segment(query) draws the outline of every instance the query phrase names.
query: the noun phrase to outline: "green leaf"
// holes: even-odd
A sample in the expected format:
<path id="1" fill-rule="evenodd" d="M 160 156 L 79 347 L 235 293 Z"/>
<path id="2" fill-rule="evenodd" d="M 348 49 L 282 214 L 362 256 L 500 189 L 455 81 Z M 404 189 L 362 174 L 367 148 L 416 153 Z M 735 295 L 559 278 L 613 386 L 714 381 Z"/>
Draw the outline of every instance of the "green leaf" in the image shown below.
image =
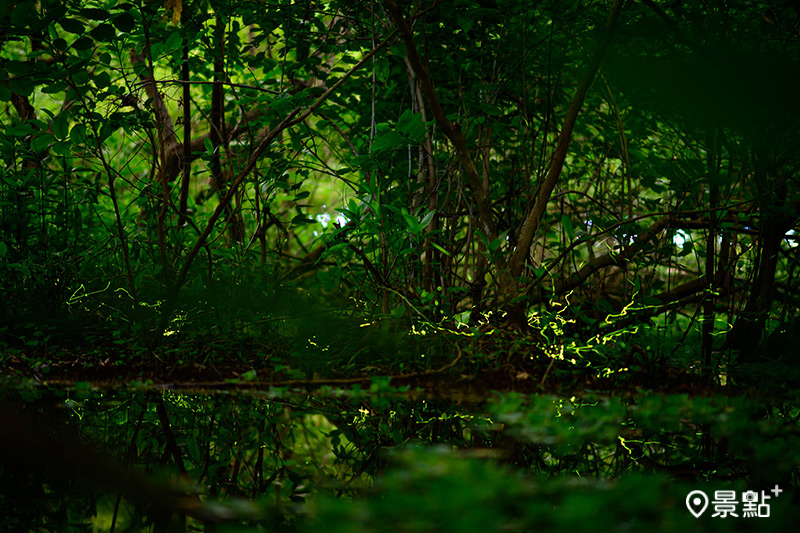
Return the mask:
<path id="1" fill-rule="evenodd" d="M 316 220 L 308 218 L 303 214 L 298 214 L 292 219 L 291 223 L 295 225 L 311 224 L 315 224 Z"/>
<path id="2" fill-rule="evenodd" d="M 51 3 L 47 5 L 47 9 L 45 13 L 46 17 L 46 21 L 49 23 L 59 20 L 64 17 L 67 12 L 66 2 L 62 3 Z"/>
<path id="3" fill-rule="evenodd" d="M 420 224 L 423 228 L 427 227 L 435 215 L 436 214 L 436 210 L 434 209 L 427 213 L 423 218 L 420 223 Z"/>
<path id="4" fill-rule="evenodd" d="M 95 76 L 93 81 L 95 85 L 98 89 L 102 89 L 109 86 L 111 84 L 111 80 L 109 75 L 106 71 L 102 71 Z"/>
<path id="5" fill-rule="evenodd" d="M 445 255 L 449 257 L 451 256 L 451 253 L 439 245 L 434 242 L 431 242 L 431 245 L 439 251 Z"/>
<path id="6" fill-rule="evenodd" d="M 426 129 L 422 117 L 422 113 L 413 113 L 408 109 L 403 112 L 398 120 L 397 129 L 406 136 L 414 143 L 420 143 L 424 138 Z"/>
<path id="7" fill-rule="evenodd" d="M 115 17 L 112 21 L 112 23 L 120 32 L 127 33 L 131 32 L 136 25 L 136 22 L 133 16 L 128 13 L 121 13 Z"/>
<path id="8" fill-rule="evenodd" d="M 359 218 L 359 214 L 348 209 L 345 208 L 341 208 L 338 210 L 346 219 L 351 220 L 355 220 Z"/>
<path id="9" fill-rule="evenodd" d="M 26 61 L 16 60 L 5 61 L 4 65 L 7 71 L 14 76 L 24 76 L 35 73 L 33 69 L 32 64 Z"/>
<path id="10" fill-rule="evenodd" d="M 47 150 L 49 146 L 54 140 L 53 136 L 49 134 L 45 133 L 37 136 L 32 140 L 31 144 L 31 148 L 36 152 L 42 153 Z"/>
<path id="11" fill-rule="evenodd" d="M 465 12 L 461 12 L 456 14 L 457 22 L 464 32 L 468 32 L 472 28 L 474 24 L 474 14 Z"/>
<path id="12" fill-rule="evenodd" d="M 375 151 L 387 150 L 399 146 L 403 146 L 409 144 L 408 140 L 402 135 L 396 132 L 392 131 L 375 139 L 372 146 L 372 150 Z"/>
<path id="13" fill-rule="evenodd" d="M 199 463 L 202 461 L 203 457 L 200 450 L 196 439 L 192 438 L 189 438 L 187 444 L 188 449 L 190 457 L 196 462 Z"/>
<path id="14" fill-rule="evenodd" d="M 414 216 L 409 214 L 404 208 L 401 213 L 402 216 L 406 222 L 411 232 L 415 235 L 421 233 L 422 227 L 419 222 Z"/>
<path id="15" fill-rule="evenodd" d="M 3 11 L 8 12 L 13 7 L 10 18 L 12 25 L 21 28 L 29 27 L 32 23 L 38 21 L 38 14 L 34 2 L 19 2 L 15 8 L 13 2 L 10 6 L 4 3 Z"/>
<path id="16" fill-rule="evenodd" d="M 108 23 L 105 23 L 98 26 L 90 32 L 92 36 L 98 41 L 103 42 L 112 42 L 116 40 L 117 36 L 116 30 L 113 25 Z"/>
<path id="17" fill-rule="evenodd" d="M 179 32 L 175 31 L 176 32 L 171 33 L 166 42 L 165 46 L 166 50 L 172 51 L 177 49 L 182 46 L 182 38 Z"/>
<path id="18" fill-rule="evenodd" d="M 78 20 L 69 18 L 65 18 L 58 21 L 58 22 L 62 27 L 63 29 L 72 34 L 81 35 L 85 30 L 83 23 Z"/>
<path id="19" fill-rule="evenodd" d="M 60 140 L 65 140 L 69 133 L 69 126 L 68 122 L 64 116 L 62 114 L 52 122 L 51 126 L 53 130 L 55 137 Z"/>
<path id="20" fill-rule="evenodd" d="M 73 42 L 73 49 L 79 51 L 91 49 L 94 43 L 92 39 L 88 37 L 83 37 Z"/>
<path id="21" fill-rule="evenodd" d="M 595 302 L 596 306 L 601 310 L 606 313 L 611 313 L 613 312 L 613 308 L 612 306 L 607 300 L 603 299 L 597 299 Z"/>
<path id="22" fill-rule="evenodd" d="M 94 20 L 106 20 L 109 15 L 107 11 L 102 9 L 92 8 L 85 8 L 80 11 L 81 15 L 89 19 Z"/>
<path id="23" fill-rule="evenodd" d="M 4 241 L 0 241 L 0 258 L 2 258 L 6 257 L 7 253 L 7 246 Z"/>
<path id="24" fill-rule="evenodd" d="M 354 167 L 359 167 L 371 161 L 371 157 L 365 154 L 357 156 L 350 160 L 350 165 Z"/>
<path id="25" fill-rule="evenodd" d="M 332 246 L 326 250 L 326 253 L 331 254 L 335 253 L 341 250 L 347 249 L 350 245 L 349 243 L 340 243 L 333 246 Z"/>
<path id="26" fill-rule="evenodd" d="M 566 232 L 571 241 L 575 239 L 574 227 L 570 218 L 566 215 L 562 215 L 561 220 L 562 226 Z"/>
<path id="27" fill-rule="evenodd" d="M 62 38 L 57 38 L 53 40 L 53 48 L 58 51 L 63 51 L 67 49 L 68 45 L 67 41 Z"/>
<path id="28" fill-rule="evenodd" d="M 77 144 L 83 144 L 86 140 L 86 127 L 82 124 L 77 124 L 73 126 L 70 132 L 70 140 Z"/>
<path id="29" fill-rule="evenodd" d="M 213 144 L 209 137 L 205 137 L 203 142 L 206 150 L 209 154 L 213 154 L 214 150 Z"/>
<path id="30" fill-rule="evenodd" d="M 35 87 L 30 77 L 25 77 L 21 78 L 15 78 L 8 81 L 8 88 L 13 92 L 21 96 L 29 96 L 32 94 Z"/>
<path id="31" fill-rule="evenodd" d="M 72 145 L 67 141 L 59 141 L 51 146 L 51 151 L 56 155 L 65 156 L 70 154 L 70 150 Z"/>
<path id="32" fill-rule="evenodd" d="M 28 135 L 33 134 L 37 132 L 29 123 L 22 123 L 11 127 L 6 130 L 6 134 L 7 133 L 14 136 L 22 137 Z"/>
<path id="33" fill-rule="evenodd" d="M 117 124 L 110 122 L 106 122 L 102 124 L 99 133 L 99 140 L 102 142 L 113 134 L 118 128 Z"/>
<path id="34" fill-rule="evenodd" d="M 152 42 L 150 49 L 152 58 L 157 58 L 161 56 L 166 42 L 158 41 L 153 43 Z M 146 70 L 147 66 L 143 61 L 140 65 Z"/>

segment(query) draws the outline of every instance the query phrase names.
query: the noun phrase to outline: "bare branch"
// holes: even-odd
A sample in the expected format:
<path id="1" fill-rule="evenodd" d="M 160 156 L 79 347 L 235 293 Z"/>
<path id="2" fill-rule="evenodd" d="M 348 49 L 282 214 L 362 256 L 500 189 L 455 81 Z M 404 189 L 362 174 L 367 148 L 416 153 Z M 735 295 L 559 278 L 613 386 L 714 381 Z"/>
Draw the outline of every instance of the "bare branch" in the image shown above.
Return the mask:
<path id="1" fill-rule="evenodd" d="M 624 0 L 615 0 L 606 25 L 606 35 L 599 48 L 595 51 L 588 69 L 580 83 L 572 101 L 559 136 L 556 148 L 553 154 L 549 170 L 535 201 L 521 229 L 517 248 L 512 257 L 509 267 L 512 276 L 519 276 L 543 217 L 549 200 L 561 175 L 573 129 L 578 115 L 605 53 L 610 43 Z"/>

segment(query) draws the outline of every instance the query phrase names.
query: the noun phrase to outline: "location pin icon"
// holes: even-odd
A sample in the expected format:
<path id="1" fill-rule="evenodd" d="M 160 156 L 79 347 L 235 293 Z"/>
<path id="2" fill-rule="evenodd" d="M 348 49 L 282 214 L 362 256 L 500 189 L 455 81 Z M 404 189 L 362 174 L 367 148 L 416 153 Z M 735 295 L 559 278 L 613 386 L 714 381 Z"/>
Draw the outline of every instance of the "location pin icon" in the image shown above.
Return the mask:
<path id="1" fill-rule="evenodd" d="M 696 490 L 689 493 L 686 499 L 686 505 L 689 511 L 697 518 L 699 518 L 707 508 L 709 503 L 708 496 L 702 491 Z"/>

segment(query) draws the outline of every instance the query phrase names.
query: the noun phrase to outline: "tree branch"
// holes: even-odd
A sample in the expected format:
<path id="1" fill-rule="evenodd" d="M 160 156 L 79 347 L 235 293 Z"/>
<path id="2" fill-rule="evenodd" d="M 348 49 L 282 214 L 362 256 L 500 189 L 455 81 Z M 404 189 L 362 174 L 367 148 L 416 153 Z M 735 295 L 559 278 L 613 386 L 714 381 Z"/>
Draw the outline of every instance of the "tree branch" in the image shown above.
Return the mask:
<path id="1" fill-rule="evenodd" d="M 595 51 L 587 71 L 581 81 L 575 94 L 562 127 L 547 175 L 533 206 L 520 231 L 520 236 L 517 247 L 508 266 L 512 276 L 516 277 L 520 275 L 524 262 L 528 255 L 531 245 L 541 223 L 548 202 L 561 174 L 575 123 L 586 96 L 612 38 L 624 0 L 615 0 L 606 25 L 606 35 L 599 48 Z"/>
<path id="2" fill-rule="evenodd" d="M 156 333 L 156 342 L 158 342 L 165 329 L 179 292 L 185 281 L 193 261 L 200 249 L 204 246 L 218 219 L 240 186 L 255 167 L 264 152 L 279 133 L 288 128 L 303 121 L 314 112 L 378 51 L 390 43 L 394 38 L 397 32 L 393 31 L 348 71 L 334 84 L 314 101 L 303 113 L 300 106 L 291 111 L 272 131 L 268 131 L 264 137 L 256 147 L 247 162 L 233 181 L 224 196 L 220 201 L 209 219 L 206 226 L 185 258 L 183 263 L 165 303 Z"/>
<path id="3" fill-rule="evenodd" d="M 565 280 L 556 282 L 554 290 L 555 294 L 562 294 L 574 288 L 579 286 L 595 272 L 607 267 L 615 265 L 629 260 L 659 233 L 671 225 L 674 219 L 673 215 L 668 215 L 653 222 L 647 229 L 637 236 L 632 244 L 624 246 L 620 252 L 615 254 L 608 253 L 591 260 L 574 274 Z M 542 301 L 544 294 L 540 293 L 536 301 Z"/>
<path id="4" fill-rule="evenodd" d="M 402 14 L 397 4 L 392 0 L 386 0 L 386 6 L 393 18 L 406 47 L 408 61 L 420 83 L 420 87 L 423 92 L 436 122 L 439 127 L 453 144 L 462 167 L 467 176 L 470 188 L 478 208 L 478 217 L 480 228 L 489 241 L 497 237 L 496 224 L 488 197 L 488 191 L 484 189 L 482 180 L 467 147 L 464 135 L 459 128 L 448 119 L 436 96 L 434 87 L 427 70 L 420 59 L 413 37 L 411 29 Z"/>

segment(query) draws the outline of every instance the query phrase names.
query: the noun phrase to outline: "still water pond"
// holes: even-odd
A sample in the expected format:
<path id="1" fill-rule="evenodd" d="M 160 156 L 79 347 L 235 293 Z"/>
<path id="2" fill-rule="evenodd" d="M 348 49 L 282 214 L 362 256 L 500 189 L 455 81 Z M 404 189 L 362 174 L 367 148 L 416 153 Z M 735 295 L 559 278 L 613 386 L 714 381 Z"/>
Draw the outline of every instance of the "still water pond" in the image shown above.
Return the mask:
<path id="1" fill-rule="evenodd" d="M 692 527 L 694 518 L 682 503 L 687 493 L 696 488 L 759 488 L 781 483 L 787 492 L 773 503 L 774 524 L 788 524 L 798 516 L 793 501 L 800 453 L 793 417 L 774 412 L 756 424 L 751 423 L 765 408 L 733 398 L 697 398 L 666 396 L 566 398 L 501 394 L 475 401 L 462 398 L 426 397 L 375 383 L 368 389 L 199 393 L 168 390 L 122 390 L 25 388 L 6 391 L 0 416 L 0 531 L 257 531 L 288 530 L 356 531 L 441 530 L 463 531 L 530 530 L 562 531 L 566 528 L 603 531 L 647 527 L 673 531 Z M 713 530 L 735 530 L 743 526 L 715 522 Z M 606 510 L 602 521 L 595 518 L 599 505 Z"/>

